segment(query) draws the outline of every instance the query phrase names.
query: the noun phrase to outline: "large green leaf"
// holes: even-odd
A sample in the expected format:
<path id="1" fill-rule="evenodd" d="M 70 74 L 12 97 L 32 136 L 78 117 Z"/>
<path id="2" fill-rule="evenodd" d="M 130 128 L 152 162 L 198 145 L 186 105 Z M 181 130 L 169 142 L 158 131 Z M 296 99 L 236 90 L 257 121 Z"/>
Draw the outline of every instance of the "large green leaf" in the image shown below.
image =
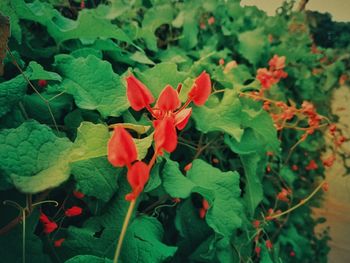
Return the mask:
<path id="1" fill-rule="evenodd" d="M 177 67 L 178 66 L 174 63 L 165 62 L 157 64 L 154 68 L 148 69 L 141 73 L 137 73 L 137 75 L 140 79 L 151 91 L 156 98 L 167 84 L 172 85 L 175 89 L 179 84 L 185 80 L 188 74 L 184 72 L 178 71 Z"/>
<path id="2" fill-rule="evenodd" d="M 267 36 L 266 36 L 261 28 L 258 28 L 251 31 L 247 31 L 242 33 L 238 35 L 239 43 L 238 50 L 248 61 L 254 65 L 258 65 L 257 64 L 261 58 L 264 52 L 266 52 L 267 42 Z M 259 39 L 259 41 L 256 40 Z"/>
<path id="3" fill-rule="evenodd" d="M 38 80 L 42 79 L 47 80 L 61 81 L 62 80 L 61 76 L 54 72 L 46 71 L 41 65 L 34 61 L 31 61 L 28 66 L 29 68 L 29 72 L 31 73 L 30 78 L 30 80 Z"/>
<path id="4" fill-rule="evenodd" d="M 127 232 L 125 239 L 121 256 L 123 262 L 128 263 L 132 263 L 137 262 L 141 260 L 145 263 L 160 263 L 164 262 L 168 259 L 173 256 L 177 249 L 176 247 L 169 246 L 163 243 L 162 242 L 164 231 L 162 225 L 156 218 L 152 217 L 145 216 L 141 216 L 134 219 Z"/>
<path id="5" fill-rule="evenodd" d="M 64 262 L 66 263 L 112 263 L 112 260 L 105 258 L 89 255 L 78 255 L 73 258 L 72 258 L 68 260 Z"/>
<path id="6" fill-rule="evenodd" d="M 96 158 L 77 162 L 73 163 L 71 172 L 77 182 L 77 189 L 86 195 L 95 197 L 105 202 L 109 201 L 117 189 L 117 179 L 122 170 L 114 168 L 108 161 L 106 157 L 99 157 L 101 158 Z"/>
<path id="7" fill-rule="evenodd" d="M 30 20 L 38 23 L 46 27 L 49 34 L 57 43 L 72 39 L 86 39 L 93 40 L 99 38 L 110 38 L 131 43 L 131 41 L 127 35 L 116 25 L 111 23 L 111 21 L 101 14 L 98 9 L 85 9 L 79 12 L 77 20 L 69 19 L 65 17 L 57 10 L 53 8 L 52 4 L 41 2 L 43 1 L 36 0 L 32 3 L 27 3 L 23 0 L 4 0 L 0 6 L 0 10 L 4 10 L 4 13 L 10 16 L 11 24 L 13 23 L 14 27 L 13 31 L 17 40 L 21 42 L 21 31 L 18 25 L 20 19 Z M 94 27 L 94 31 L 90 29 Z"/>
<path id="8" fill-rule="evenodd" d="M 58 72 L 64 77 L 61 88 L 65 90 L 67 93 L 72 94 L 77 104 L 80 108 L 92 110 L 98 110 L 104 117 L 109 116 L 120 116 L 122 112 L 128 108 L 128 103 L 126 97 L 126 89 L 120 77 L 114 72 L 110 63 L 106 61 L 101 60 L 95 56 L 90 55 L 85 58 L 81 57 L 77 58 L 67 55 L 59 55 L 55 57 L 55 62 Z"/>
<path id="9" fill-rule="evenodd" d="M 237 93 L 232 90 L 227 89 L 224 93 L 222 100 L 211 103 L 210 107 L 205 105 L 201 107 L 194 107 L 192 115 L 196 123 L 196 128 L 204 133 L 215 131 L 219 131 L 224 132 L 234 137 L 239 142 L 243 134 L 243 130 L 241 127 L 241 103 L 238 97 Z"/>
<path id="10" fill-rule="evenodd" d="M 28 193 L 36 193 L 59 185 L 69 177 L 69 170 L 67 158 L 72 144 L 67 138 L 59 138 L 46 126 L 33 121 L 27 121 L 17 128 L 4 130 L 0 132 L 0 143 L 2 146 L 0 149 L 0 168 L 8 178 L 9 176 L 14 184 L 20 191 Z"/>
<path id="11" fill-rule="evenodd" d="M 14 105 L 15 105 L 22 99 L 25 94 L 27 87 L 27 83 L 23 76 L 22 75 L 18 75 L 18 76 L 10 80 L 0 83 L 0 117 L 4 115 L 10 111 Z"/>
<path id="12" fill-rule="evenodd" d="M 211 228 L 220 236 L 228 238 L 232 235 L 234 230 L 241 226 L 242 220 L 241 214 L 242 212 L 242 206 L 240 198 L 239 177 L 238 172 L 222 172 L 218 169 L 213 167 L 202 160 L 197 159 L 193 163 L 192 167 L 188 172 L 187 177 L 183 176 L 179 169 L 178 164 L 170 160 L 167 160 L 163 172 L 163 185 L 166 191 L 173 197 L 188 198 L 191 194 L 195 192 L 200 194 L 209 202 L 210 206 L 206 216 L 206 221 Z"/>

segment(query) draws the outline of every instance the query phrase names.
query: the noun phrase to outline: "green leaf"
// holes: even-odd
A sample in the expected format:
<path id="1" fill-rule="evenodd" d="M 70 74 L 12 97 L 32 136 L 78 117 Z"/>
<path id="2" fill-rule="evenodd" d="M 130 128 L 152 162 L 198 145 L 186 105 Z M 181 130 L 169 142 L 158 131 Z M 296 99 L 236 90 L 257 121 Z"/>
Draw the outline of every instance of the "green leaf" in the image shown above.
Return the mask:
<path id="1" fill-rule="evenodd" d="M 27 83 L 23 76 L 19 75 L 14 78 L 10 80 L 0 83 L 0 117 L 3 116 L 11 110 L 13 106 L 17 104 L 23 97 L 25 94 L 27 87 Z"/>
<path id="2" fill-rule="evenodd" d="M 146 157 L 148 150 L 151 146 L 153 141 L 153 137 L 154 133 L 151 133 L 150 135 L 144 138 L 140 139 L 136 139 L 134 138 L 133 140 L 136 146 L 137 150 L 137 159 L 140 160 L 144 159 Z"/>
<path id="3" fill-rule="evenodd" d="M 57 73 L 44 70 L 44 69 L 41 65 L 34 61 L 31 61 L 28 66 L 30 74 L 30 80 L 40 80 L 40 79 L 57 81 L 61 82 L 62 80 L 61 76 L 58 74 Z"/>
<path id="4" fill-rule="evenodd" d="M 164 262 L 168 259 L 173 256 L 177 249 L 176 247 L 169 246 L 162 243 L 164 232 L 162 225 L 156 218 L 153 217 L 142 216 L 135 218 L 128 230 L 124 241 L 123 248 L 121 255 L 121 259 L 126 263 L 131 263 L 138 262 L 141 258 L 143 263 L 160 263 Z"/>
<path id="5" fill-rule="evenodd" d="M 245 187 L 244 194 L 243 198 L 247 207 L 251 217 L 253 217 L 257 206 L 262 201 L 263 197 L 263 189 L 260 176 L 263 172 L 263 169 L 259 169 L 259 162 L 261 161 L 261 157 L 257 154 L 248 154 L 250 155 L 244 154 L 246 155 L 240 155 L 241 160 L 244 168 L 245 182 Z"/>
<path id="6" fill-rule="evenodd" d="M 109 134 L 108 127 L 102 124 L 95 124 L 88 122 L 82 122 L 79 127 L 77 131 L 77 137 L 74 143 L 71 153 L 70 158 L 70 162 L 75 162 L 88 159 L 95 158 L 107 155 L 107 143 L 110 137 Z"/>
<path id="7" fill-rule="evenodd" d="M 146 42 L 147 48 L 153 51 L 157 51 L 157 38 L 155 34 L 156 29 L 160 26 L 164 24 L 169 24 L 172 22 L 174 14 L 174 8 L 168 4 L 163 5 L 158 5 L 148 9 L 144 15 L 144 20 L 143 18 L 141 31 L 139 37 L 143 38 Z"/>
<path id="8" fill-rule="evenodd" d="M 77 183 L 77 189 L 86 195 L 95 197 L 105 202 L 108 202 L 118 188 L 117 183 L 117 179 L 122 170 L 114 168 L 108 161 L 106 157 L 99 157 L 101 158 L 96 158 L 77 162 L 73 163 L 71 172 L 73 175 Z"/>
<path id="9" fill-rule="evenodd" d="M 200 107 L 194 107 L 192 115 L 196 123 L 196 127 L 200 132 L 206 133 L 215 131 L 219 131 L 224 132 L 234 137 L 239 142 L 243 134 L 243 130 L 241 127 L 241 104 L 239 99 L 237 93 L 232 90 L 226 89 L 223 96 L 222 100 L 212 104 L 209 107 L 205 105 Z"/>
<path id="10" fill-rule="evenodd" d="M 17 128 L 4 130 L 0 132 L 0 143 L 2 146 L 0 149 L 0 167 L 3 172 L 12 179 L 14 185 L 21 191 L 27 193 L 36 193 L 59 185 L 69 177 L 69 170 L 67 158 L 69 152 L 72 144 L 67 138 L 59 138 L 46 126 L 33 121 L 27 121 Z"/>
<path id="11" fill-rule="evenodd" d="M 58 71 L 64 78 L 62 83 L 62 87 L 67 93 L 72 94 L 77 104 L 81 108 L 91 110 L 98 110 L 104 117 L 111 116 L 120 116 L 128 107 L 128 103 L 126 97 L 126 89 L 120 77 L 114 72 L 110 63 L 99 59 L 96 56 L 90 55 L 85 58 L 82 57 L 76 58 L 66 55 L 57 55 L 55 58 L 55 63 Z"/>
<path id="12" fill-rule="evenodd" d="M 93 40 L 99 38 L 111 38 L 129 43 L 131 43 L 130 39 L 117 25 L 112 24 L 110 20 L 100 15 L 98 9 L 85 9 L 79 12 L 77 20 L 73 20 L 62 16 L 60 12 L 53 8 L 51 4 L 41 2 L 37 0 L 32 3 L 25 3 L 24 0 L 5 0 L 4 7 L 0 6 L 0 8 L 4 8 L 11 18 L 11 25 L 13 21 L 15 28 L 16 38 L 20 43 L 21 39 L 20 34 L 20 29 L 18 26 L 19 19 L 31 20 L 40 24 L 46 27 L 49 34 L 57 43 L 60 43 L 72 39 L 86 39 Z M 94 27 L 94 31 L 90 29 Z"/>
<path id="13" fill-rule="evenodd" d="M 194 192 L 201 194 L 209 203 L 210 207 L 206 216 L 206 221 L 208 224 L 219 236 L 229 238 L 232 234 L 234 230 L 241 226 L 242 222 L 241 216 L 242 210 L 242 206 L 240 198 L 239 177 L 238 172 L 222 172 L 218 169 L 213 167 L 202 160 L 197 159 L 193 163 L 192 167 L 188 172 L 187 177 L 184 177 L 179 170 L 178 164 L 168 159 L 163 170 L 163 185 L 166 191 L 173 197 L 187 198 Z"/>
<path id="14" fill-rule="evenodd" d="M 67 263 L 112 263 L 112 260 L 108 259 L 109 258 L 105 258 L 89 255 L 78 255 L 64 262 Z"/>
<path id="15" fill-rule="evenodd" d="M 188 74 L 187 73 L 178 71 L 176 63 L 169 63 L 165 62 L 157 64 L 154 68 L 148 69 L 141 73 L 137 72 L 137 76 L 151 91 L 154 96 L 157 97 L 166 85 L 170 85 L 175 88 L 182 82 L 184 81 Z"/>
<path id="16" fill-rule="evenodd" d="M 239 43 L 238 49 L 239 53 L 245 57 L 250 62 L 254 65 L 258 65 L 257 64 L 260 60 L 264 52 L 266 52 L 267 41 L 267 37 L 264 33 L 262 28 L 258 28 L 256 29 L 251 31 L 247 31 L 242 33 L 238 35 Z"/>

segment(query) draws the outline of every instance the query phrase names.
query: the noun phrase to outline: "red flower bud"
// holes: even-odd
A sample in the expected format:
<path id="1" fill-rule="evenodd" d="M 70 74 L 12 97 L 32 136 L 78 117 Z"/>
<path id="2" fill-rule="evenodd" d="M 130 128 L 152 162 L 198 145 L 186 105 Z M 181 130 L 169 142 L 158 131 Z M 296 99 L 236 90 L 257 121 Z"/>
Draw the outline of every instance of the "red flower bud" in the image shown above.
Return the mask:
<path id="1" fill-rule="evenodd" d="M 189 163 L 184 167 L 184 171 L 186 171 L 186 172 L 190 170 L 192 166 L 192 162 L 190 163 Z"/>
<path id="2" fill-rule="evenodd" d="M 82 212 L 82 208 L 77 206 L 74 206 L 70 208 L 65 211 L 65 215 L 68 217 L 72 217 L 80 215 Z"/>
<path id="3" fill-rule="evenodd" d="M 132 165 L 128 171 L 127 175 L 127 179 L 132 189 L 132 193 L 131 193 L 126 196 L 126 200 L 130 201 L 136 199 L 143 190 L 145 185 L 147 182 L 149 178 L 150 169 L 149 168 L 145 163 L 141 161 L 137 161 Z"/>
<path id="4" fill-rule="evenodd" d="M 313 160 L 311 160 L 307 166 L 304 168 L 309 171 L 312 170 L 316 170 L 318 167 L 317 163 Z"/>
<path id="5" fill-rule="evenodd" d="M 176 127 L 178 130 L 181 130 L 185 128 L 188 122 L 192 112 L 192 110 L 191 108 L 187 108 L 182 110 L 175 115 L 175 119 Z"/>
<path id="6" fill-rule="evenodd" d="M 162 154 L 162 149 L 166 150 L 168 153 L 172 152 L 176 149 L 177 143 L 177 135 L 175 127 L 175 121 L 173 117 L 169 116 L 170 117 L 166 117 L 163 119 L 154 121 L 155 130 L 154 137 L 155 142 L 156 146 L 156 151 L 160 154 Z"/>
<path id="7" fill-rule="evenodd" d="M 54 231 L 58 228 L 57 224 L 54 222 L 48 222 L 50 223 L 46 223 L 44 224 L 44 228 L 43 232 L 46 234 L 48 234 Z"/>
<path id="8" fill-rule="evenodd" d="M 204 219 L 206 214 L 206 210 L 204 208 L 200 208 L 199 211 L 199 217 L 202 219 Z"/>
<path id="9" fill-rule="evenodd" d="M 64 242 L 65 238 L 60 238 L 62 239 L 59 239 L 55 241 L 54 242 L 54 247 L 61 247 L 62 243 Z"/>
<path id="10" fill-rule="evenodd" d="M 50 223 L 51 222 L 49 218 L 43 213 L 41 213 L 39 217 L 39 221 L 44 224 Z"/>
<path id="11" fill-rule="evenodd" d="M 254 252 L 255 250 L 255 253 L 258 255 L 256 256 L 260 256 L 261 250 L 261 248 L 257 246 L 256 245 Z"/>
<path id="12" fill-rule="evenodd" d="M 180 107 L 181 105 L 177 91 L 174 89 L 169 85 L 167 85 L 161 92 L 157 101 L 157 106 L 160 110 L 165 111 L 173 111 Z"/>
<path id="13" fill-rule="evenodd" d="M 202 203 L 203 208 L 206 210 L 208 210 L 210 206 L 209 205 L 208 201 L 207 200 L 203 198 Z"/>
<path id="14" fill-rule="evenodd" d="M 122 127 L 116 126 L 113 134 L 111 138 L 108 143 L 108 160 L 113 166 L 120 167 L 126 166 L 130 164 L 137 159 L 137 153 L 136 146 L 130 134 Z"/>
<path id="15" fill-rule="evenodd" d="M 126 78 L 127 84 L 127 97 L 131 107 L 136 111 L 138 111 L 142 109 L 148 105 L 154 102 L 154 98 L 149 89 L 134 76 L 130 74 L 130 76 Z"/>
<path id="16" fill-rule="evenodd" d="M 45 80 L 40 79 L 42 80 L 38 80 L 38 85 L 39 87 L 43 87 L 47 86 L 47 81 Z"/>
<path id="17" fill-rule="evenodd" d="M 266 240 L 265 244 L 266 246 L 266 248 L 271 249 L 272 249 L 273 246 L 271 241 L 270 240 Z"/>
<path id="18" fill-rule="evenodd" d="M 211 82 L 210 77 L 204 70 L 196 79 L 194 84 L 191 89 L 187 97 L 193 101 L 195 105 L 199 106 L 204 105 L 208 98 L 211 92 Z"/>
<path id="19" fill-rule="evenodd" d="M 84 198 L 85 194 L 84 196 L 84 193 L 77 191 L 73 191 L 73 195 L 77 198 L 80 199 Z"/>

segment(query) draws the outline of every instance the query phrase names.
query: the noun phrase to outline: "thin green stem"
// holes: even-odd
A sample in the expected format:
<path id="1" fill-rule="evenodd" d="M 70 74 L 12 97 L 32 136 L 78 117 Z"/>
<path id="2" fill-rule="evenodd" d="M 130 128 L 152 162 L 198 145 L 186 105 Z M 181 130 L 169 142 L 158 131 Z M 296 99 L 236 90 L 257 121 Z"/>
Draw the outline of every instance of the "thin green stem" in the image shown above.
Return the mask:
<path id="1" fill-rule="evenodd" d="M 26 209 L 22 209 L 22 263 L 25 263 L 26 259 L 25 261 L 26 241 Z"/>
<path id="2" fill-rule="evenodd" d="M 121 232 L 119 238 L 115 253 L 113 263 L 117 263 L 119 258 L 123 242 L 129 224 L 136 202 L 137 199 L 135 199 L 131 201 L 126 215 L 124 220 Z"/>
<path id="3" fill-rule="evenodd" d="M 271 216 L 267 216 L 266 220 L 271 220 L 282 216 L 289 213 L 305 204 L 307 202 L 319 191 L 326 182 L 325 180 L 323 181 L 322 181 L 310 195 L 306 198 L 302 200 L 296 205 L 285 211 L 281 213 L 276 214 Z"/>

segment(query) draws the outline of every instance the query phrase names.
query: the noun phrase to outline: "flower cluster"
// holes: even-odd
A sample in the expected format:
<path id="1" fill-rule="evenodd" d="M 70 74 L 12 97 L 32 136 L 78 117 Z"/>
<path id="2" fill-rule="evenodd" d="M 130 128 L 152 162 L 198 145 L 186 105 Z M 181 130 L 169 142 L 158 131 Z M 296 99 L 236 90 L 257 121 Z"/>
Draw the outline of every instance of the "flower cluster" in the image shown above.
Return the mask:
<path id="1" fill-rule="evenodd" d="M 269 90 L 271 86 L 279 82 L 281 78 L 285 78 L 289 75 L 283 70 L 285 66 L 285 56 L 278 57 L 280 56 L 274 54 L 273 58 L 270 59 L 269 64 L 269 69 L 265 68 L 259 68 L 257 71 L 257 79 L 258 79 L 260 83 L 262 88 L 261 93 L 263 94 L 265 90 Z"/>
<path id="2" fill-rule="evenodd" d="M 121 126 L 116 126 L 113 134 L 108 143 L 108 159 L 111 164 L 116 167 L 122 167 L 126 166 L 128 168 L 127 179 L 133 191 L 126 196 L 126 200 L 130 201 L 134 200 L 139 196 L 148 180 L 150 175 L 150 171 L 157 157 L 163 155 L 164 151 L 171 153 L 177 148 L 177 130 L 182 130 L 186 125 L 192 113 L 192 109 L 186 107 L 192 102 L 197 106 L 203 105 L 207 100 L 211 92 L 211 81 L 209 76 L 206 72 L 202 72 L 195 80 L 193 85 L 189 91 L 187 100 L 182 106 L 179 97 L 179 93 L 182 86 L 180 84 L 177 90 L 168 84 L 161 92 L 156 102 L 152 93 L 144 84 L 133 75 L 126 77 L 127 87 L 127 97 L 132 109 L 136 111 L 147 109 L 152 117 L 153 120 L 155 149 L 151 161 L 147 164 L 141 160 L 137 160 L 137 149 L 131 135 Z M 155 105 L 151 106 L 155 101 Z"/>

